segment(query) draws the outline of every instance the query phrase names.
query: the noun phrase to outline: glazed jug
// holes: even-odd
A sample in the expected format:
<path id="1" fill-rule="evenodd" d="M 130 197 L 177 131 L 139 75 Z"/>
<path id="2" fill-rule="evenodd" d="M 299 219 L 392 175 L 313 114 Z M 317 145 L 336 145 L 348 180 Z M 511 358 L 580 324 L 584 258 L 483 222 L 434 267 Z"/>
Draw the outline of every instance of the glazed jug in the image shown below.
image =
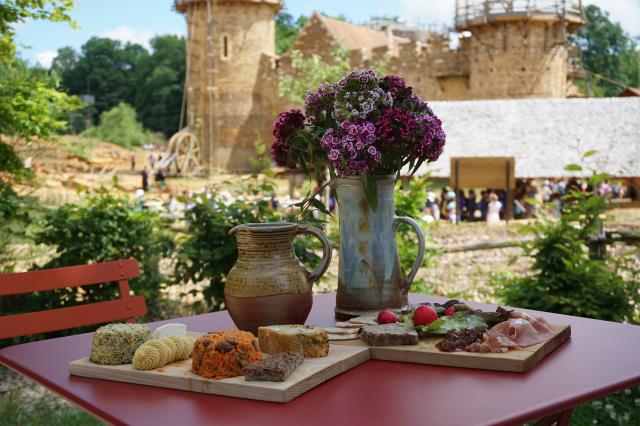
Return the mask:
<path id="1" fill-rule="evenodd" d="M 321 231 L 311 226 L 282 222 L 278 223 L 253 223 L 238 225 L 229 231 L 236 237 L 238 252 L 238 260 L 228 274 L 225 286 L 225 303 L 232 319 L 239 329 L 256 333 L 259 326 L 281 324 L 304 324 L 312 306 L 312 283 L 318 280 L 326 271 L 331 261 L 332 247 L 326 235 Z M 300 234 L 308 234 L 317 237 L 323 245 L 323 258 L 314 271 L 309 272 L 294 254 L 293 239 Z"/>
<path id="2" fill-rule="evenodd" d="M 373 209 L 367 200 L 360 177 L 337 178 L 333 185 L 337 194 L 340 237 L 338 284 L 335 312 L 338 318 L 344 319 L 356 316 L 376 314 L 383 308 L 400 308 L 408 303 L 408 293 L 414 278 L 423 261 L 424 251 L 424 236 L 418 223 L 408 217 L 399 217 L 395 215 L 393 192 L 395 176 L 374 176 L 377 189 L 377 209 Z M 399 226 L 404 223 L 411 226 L 418 236 L 418 255 L 405 279 L 401 271 L 395 234 Z"/>

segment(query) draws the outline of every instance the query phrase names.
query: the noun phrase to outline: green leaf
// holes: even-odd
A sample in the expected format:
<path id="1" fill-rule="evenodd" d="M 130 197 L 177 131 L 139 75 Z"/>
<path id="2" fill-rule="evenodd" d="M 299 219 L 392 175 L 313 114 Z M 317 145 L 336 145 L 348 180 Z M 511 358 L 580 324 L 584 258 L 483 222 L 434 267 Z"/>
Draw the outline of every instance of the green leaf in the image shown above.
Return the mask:
<path id="1" fill-rule="evenodd" d="M 372 173 L 368 172 L 361 176 L 363 186 L 367 200 L 373 211 L 377 211 L 377 186 L 374 178 Z"/>
<path id="2" fill-rule="evenodd" d="M 598 151 L 596 150 L 588 150 L 590 151 L 586 151 L 582 156 L 582 159 L 585 159 L 594 155 L 597 154 Z"/>
<path id="3" fill-rule="evenodd" d="M 415 328 L 420 336 L 429 335 L 443 335 L 450 330 L 458 330 L 467 328 L 482 327 L 487 327 L 486 321 L 481 317 L 477 315 L 467 315 L 458 313 L 454 315 L 442 317 L 426 326 L 419 326 Z"/>
<path id="4" fill-rule="evenodd" d="M 321 201 L 316 198 L 311 198 L 309 201 L 311 205 L 317 209 L 321 212 L 327 215 L 331 215 L 331 214 Z"/>
<path id="5" fill-rule="evenodd" d="M 569 164 L 564 167 L 564 170 L 569 171 L 582 171 L 583 169 L 580 165 L 573 163 L 571 164 Z"/>

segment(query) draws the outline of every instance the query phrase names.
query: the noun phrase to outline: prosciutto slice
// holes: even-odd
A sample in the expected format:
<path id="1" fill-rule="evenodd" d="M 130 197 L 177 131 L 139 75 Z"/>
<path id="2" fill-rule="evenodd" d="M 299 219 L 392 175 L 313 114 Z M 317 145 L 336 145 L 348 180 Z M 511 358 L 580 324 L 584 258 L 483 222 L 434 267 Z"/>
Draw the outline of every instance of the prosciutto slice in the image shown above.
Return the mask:
<path id="1" fill-rule="evenodd" d="M 496 325 L 484 334 L 482 341 L 474 343 L 468 346 L 466 350 L 472 352 L 505 352 L 512 348 L 521 348 L 531 346 L 547 340 L 552 337 L 555 333 L 551 326 L 542 318 L 535 318 L 525 313 L 514 311 L 511 318 Z"/>

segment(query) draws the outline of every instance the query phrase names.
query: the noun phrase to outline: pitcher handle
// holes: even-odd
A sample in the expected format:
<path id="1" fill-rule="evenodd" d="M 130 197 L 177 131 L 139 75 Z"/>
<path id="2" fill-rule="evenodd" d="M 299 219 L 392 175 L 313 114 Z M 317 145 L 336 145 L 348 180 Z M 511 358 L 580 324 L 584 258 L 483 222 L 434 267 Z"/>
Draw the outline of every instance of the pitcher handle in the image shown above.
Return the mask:
<path id="1" fill-rule="evenodd" d="M 310 274 L 309 278 L 312 283 L 319 280 L 328 268 L 332 257 L 332 246 L 327 236 L 323 232 L 312 226 L 299 224 L 296 226 L 297 234 L 306 234 L 314 236 L 319 239 L 323 247 L 323 257 L 320 263 Z"/>
<path id="2" fill-rule="evenodd" d="M 393 224 L 393 230 L 395 235 L 400 224 L 404 223 L 410 225 L 416 233 L 418 237 L 419 250 L 417 256 L 407 277 L 404 283 L 404 291 L 409 292 L 412 283 L 423 261 L 425 245 L 424 235 L 419 224 L 413 219 L 409 217 L 399 217 L 395 216 Z"/>

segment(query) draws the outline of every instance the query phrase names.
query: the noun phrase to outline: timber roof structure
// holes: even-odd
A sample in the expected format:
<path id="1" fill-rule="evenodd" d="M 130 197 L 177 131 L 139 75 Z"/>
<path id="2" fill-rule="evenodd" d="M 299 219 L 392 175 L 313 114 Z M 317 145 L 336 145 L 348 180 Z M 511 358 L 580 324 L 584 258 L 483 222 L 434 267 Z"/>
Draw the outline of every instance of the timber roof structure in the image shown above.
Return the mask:
<path id="1" fill-rule="evenodd" d="M 349 50 L 366 49 L 371 49 L 383 46 L 388 46 L 390 41 L 390 37 L 386 32 L 356 25 L 340 20 L 327 17 L 315 11 L 312 16 L 320 20 L 321 24 L 325 26 L 330 34 L 341 43 L 341 46 Z M 395 44 L 404 44 L 412 42 L 409 39 L 392 35 Z"/>
<path id="2" fill-rule="evenodd" d="M 418 174 L 431 170 L 436 177 L 450 176 L 450 157 L 515 157 L 515 178 L 567 177 L 581 174 L 565 171 L 564 166 L 570 163 L 579 163 L 581 154 L 590 150 L 596 150 L 597 154 L 587 160 L 585 165 L 618 177 L 640 177 L 640 98 L 589 98 L 585 99 L 530 99 L 434 102 L 428 103 L 442 121 L 447 137 L 444 153 L 438 161 L 427 166 L 423 165 Z"/>

